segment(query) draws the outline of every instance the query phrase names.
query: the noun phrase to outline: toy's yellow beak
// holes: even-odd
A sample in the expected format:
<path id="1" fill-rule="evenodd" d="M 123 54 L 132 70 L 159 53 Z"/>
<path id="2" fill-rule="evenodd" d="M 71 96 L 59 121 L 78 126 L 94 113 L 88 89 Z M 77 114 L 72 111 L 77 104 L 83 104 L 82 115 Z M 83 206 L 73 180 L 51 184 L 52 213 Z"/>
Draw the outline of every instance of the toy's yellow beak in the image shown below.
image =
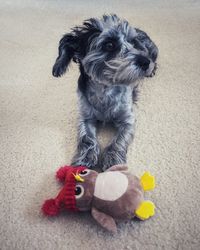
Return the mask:
<path id="1" fill-rule="evenodd" d="M 73 174 L 76 180 L 76 181 L 80 182 L 84 182 L 84 179 L 79 176 L 81 175 L 75 174 L 77 175 Z"/>

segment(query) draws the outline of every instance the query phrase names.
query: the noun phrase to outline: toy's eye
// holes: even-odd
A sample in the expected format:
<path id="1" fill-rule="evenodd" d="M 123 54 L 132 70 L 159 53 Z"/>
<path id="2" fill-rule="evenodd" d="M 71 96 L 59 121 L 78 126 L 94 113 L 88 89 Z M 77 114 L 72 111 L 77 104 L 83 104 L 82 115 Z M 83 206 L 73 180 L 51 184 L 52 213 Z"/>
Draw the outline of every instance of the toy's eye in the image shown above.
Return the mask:
<path id="1" fill-rule="evenodd" d="M 75 193 L 76 199 L 81 198 L 82 197 L 84 193 L 84 189 L 83 186 L 79 185 L 76 185 L 75 189 Z"/>
<path id="2" fill-rule="evenodd" d="M 112 42 L 108 42 L 104 44 L 103 48 L 107 51 L 111 51 L 115 50 L 116 47 L 114 43 Z"/>
<path id="3" fill-rule="evenodd" d="M 89 174 L 90 170 L 86 169 L 84 170 L 83 170 L 78 174 L 81 176 L 85 176 Z"/>

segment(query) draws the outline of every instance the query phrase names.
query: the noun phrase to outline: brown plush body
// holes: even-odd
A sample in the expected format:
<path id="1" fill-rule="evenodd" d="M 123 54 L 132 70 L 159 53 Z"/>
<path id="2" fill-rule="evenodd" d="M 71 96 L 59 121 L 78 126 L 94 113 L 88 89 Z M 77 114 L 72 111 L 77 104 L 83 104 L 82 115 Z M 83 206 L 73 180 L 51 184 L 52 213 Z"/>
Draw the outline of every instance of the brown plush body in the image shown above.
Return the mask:
<path id="1" fill-rule="evenodd" d="M 62 181 L 66 180 L 63 188 L 59 193 L 56 198 L 47 200 L 42 207 L 44 214 L 51 216 L 56 216 L 63 207 L 74 211 L 90 211 L 94 219 L 104 228 L 112 232 L 117 232 L 116 221 L 124 219 L 130 219 L 136 216 L 142 220 L 147 219 L 153 215 L 155 206 L 151 201 L 144 201 L 144 191 L 146 191 L 154 188 L 155 184 L 154 179 L 149 173 L 145 173 L 140 179 L 129 172 L 127 166 L 121 165 L 117 165 L 108 169 L 107 171 L 100 173 L 82 166 L 74 168 L 70 166 L 66 166 L 59 169 L 57 173 L 57 178 Z"/>
<path id="2" fill-rule="evenodd" d="M 102 212 L 113 217 L 115 219 L 130 219 L 134 217 L 134 212 L 138 207 L 140 203 L 144 200 L 144 195 L 143 190 L 141 186 L 140 181 L 136 176 L 134 176 L 128 172 L 123 171 L 121 174 L 125 175 L 128 181 L 128 186 L 126 191 L 117 199 L 112 201 L 108 200 L 104 200 L 99 198 L 94 195 L 93 197 L 92 206 L 93 207 Z M 106 192 L 115 192 L 115 190 L 106 190 Z"/>
<path id="3" fill-rule="evenodd" d="M 137 209 L 144 199 L 144 192 L 140 182 L 140 179 L 129 172 L 126 166 L 122 165 L 118 165 L 112 167 L 103 173 L 98 173 L 90 169 L 88 175 L 84 176 L 80 176 L 85 180 L 80 184 L 84 189 L 84 193 L 82 197 L 76 198 L 76 206 L 82 211 L 91 210 L 92 215 L 97 221 L 102 226 L 110 231 L 116 232 L 116 226 L 115 221 L 123 219 L 132 219 L 135 215 L 135 210 Z"/>

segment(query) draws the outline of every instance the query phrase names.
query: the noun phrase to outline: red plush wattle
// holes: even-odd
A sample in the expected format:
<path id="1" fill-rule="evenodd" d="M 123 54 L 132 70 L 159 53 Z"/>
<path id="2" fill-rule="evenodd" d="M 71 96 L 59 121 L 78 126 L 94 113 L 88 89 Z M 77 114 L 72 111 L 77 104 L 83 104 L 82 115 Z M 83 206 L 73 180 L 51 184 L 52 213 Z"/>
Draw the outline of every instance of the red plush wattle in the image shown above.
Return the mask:
<path id="1" fill-rule="evenodd" d="M 55 199 L 48 199 L 50 200 L 46 200 L 42 207 L 42 210 L 44 214 L 50 216 L 54 216 L 58 214 L 60 209 L 59 208 L 56 204 Z"/>

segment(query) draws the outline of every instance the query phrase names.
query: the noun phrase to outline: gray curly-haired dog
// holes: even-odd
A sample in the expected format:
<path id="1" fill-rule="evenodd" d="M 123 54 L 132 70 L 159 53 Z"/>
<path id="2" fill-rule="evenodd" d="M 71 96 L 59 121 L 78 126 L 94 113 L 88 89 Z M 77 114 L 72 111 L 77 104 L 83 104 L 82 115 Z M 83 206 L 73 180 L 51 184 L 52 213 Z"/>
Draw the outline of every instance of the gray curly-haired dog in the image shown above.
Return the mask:
<path id="1" fill-rule="evenodd" d="M 64 35 L 59 44 L 59 54 L 53 67 L 53 76 L 58 77 L 64 74 L 71 60 L 79 64 L 80 70 L 80 76 L 78 82 L 78 89 L 80 113 L 80 117 L 78 133 L 78 145 L 76 154 L 73 159 L 72 165 L 84 165 L 88 167 L 95 167 L 99 161 L 100 149 L 96 134 L 96 125 L 98 121 L 113 123 L 117 132 L 110 145 L 106 147 L 102 155 L 102 162 L 103 170 L 113 165 L 125 163 L 128 146 L 132 140 L 134 135 L 135 115 L 133 109 L 133 104 L 136 100 L 137 96 L 137 85 L 136 80 L 146 77 L 154 75 L 156 68 L 156 61 L 158 53 L 158 49 L 154 43 L 145 32 L 131 26 L 126 20 L 122 20 L 115 15 L 104 15 L 101 19 L 93 18 L 86 20 L 83 25 L 73 28 L 72 32 Z"/>

